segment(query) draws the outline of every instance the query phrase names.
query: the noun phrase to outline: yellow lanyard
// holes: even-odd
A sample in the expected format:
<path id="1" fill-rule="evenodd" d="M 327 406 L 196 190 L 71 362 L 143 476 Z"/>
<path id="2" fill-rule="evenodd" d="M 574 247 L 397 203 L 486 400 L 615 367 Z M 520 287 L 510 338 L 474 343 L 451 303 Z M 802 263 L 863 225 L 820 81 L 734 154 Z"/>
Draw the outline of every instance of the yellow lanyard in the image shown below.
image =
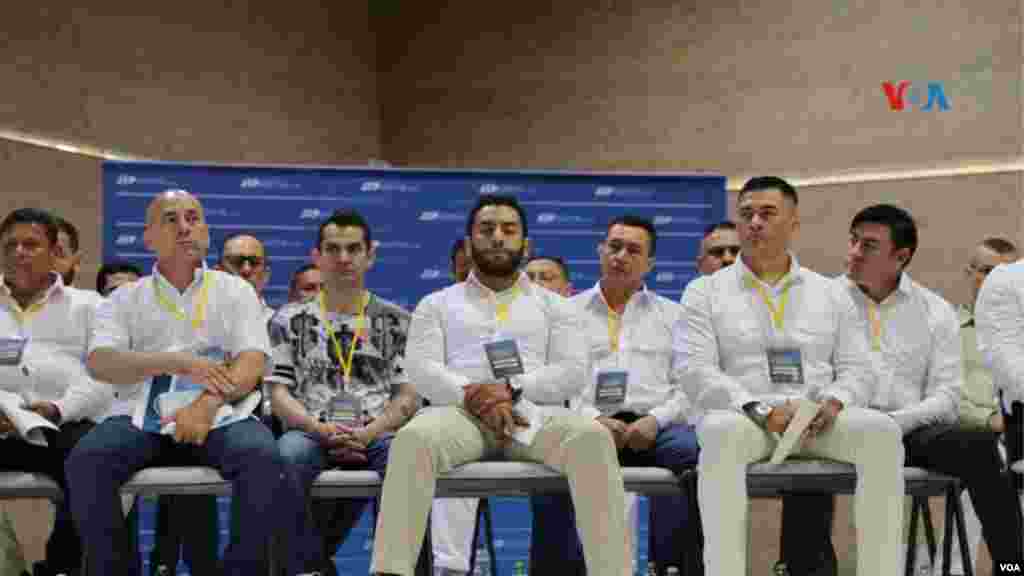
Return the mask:
<path id="1" fill-rule="evenodd" d="M 195 302 L 192 323 L 193 329 L 198 330 L 205 318 L 206 308 L 208 300 L 208 289 L 210 282 L 210 275 L 208 271 L 204 271 L 201 281 L 202 284 L 198 295 Z M 157 302 L 165 309 L 172 314 L 179 320 L 187 320 L 187 314 L 166 296 L 162 292 L 160 288 L 158 279 L 155 276 L 152 281 Z"/>
<path id="2" fill-rule="evenodd" d="M 338 339 L 327 318 L 327 314 L 324 291 L 321 291 L 318 296 L 319 305 L 321 312 L 321 319 L 324 324 L 334 348 L 339 361 L 345 383 L 349 381 L 353 363 L 354 352 L 360 339 L 364 337 L 365 328 L 364 327 L 366 306 L 367 308 L 370 296 L 369 291 L 364 291 L 362 305 L 358 314 L 355 320 L 355 334 L 353 338 L 347 355 L 343 355 L 342 348 Z"/>
<path id="3" fill-rule="evenodd" d="M 609 308 L 608 321 L 608 336 L 612 353 L 617 353 L 619 349 L 619 346 L 622 322 L 620 314 Z"/>
<path id="4" fill-rule="evenodd" d="M 507 322 L 509 313 L 509 305 L 521 294 L 521 290 L 518 285 L 514 285 L 508 292 L 508 296 L 499 300 L 497 294 L 492 293 L 492 298 L 494 299 L 496 311 L 495 314 L 496 321 L 499 326 Z"/>
<path id="5" fill-rule="evenodd" d="M 872 341 L 872 348 L 876 351 L 881 351 L 881 343 L 884 319 L 884 310 L 881 306 L 876 304 L 872 301 L 868 300 L 868 315 L 870 326 Z"/>
<path id="6" fill-rule="evenodd" d="M 747 275 L 747 281 L 748 285 L 752 285 L 757 291 L 765 304 L 769 310 L 773 325 L 776 330 L 781 330 L 784 328 L 785 310 L 788 299 L 789 291 L 793 284 L 793 280 L 789 280 L 783 285 L 782 290 L 778 297 L 778 303 L 777 305 L 761 283 L 751 276 Z"/>

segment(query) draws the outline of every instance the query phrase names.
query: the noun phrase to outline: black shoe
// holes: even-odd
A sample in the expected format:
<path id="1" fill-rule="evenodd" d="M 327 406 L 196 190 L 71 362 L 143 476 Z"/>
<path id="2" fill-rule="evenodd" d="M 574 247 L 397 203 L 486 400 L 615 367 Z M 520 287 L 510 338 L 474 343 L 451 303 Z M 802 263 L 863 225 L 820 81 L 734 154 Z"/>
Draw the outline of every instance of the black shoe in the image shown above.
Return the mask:
<path id="1" fill-rule="evenodd" d="M 33 564 L 32 576 L 79 576 L 80 571 L 76 569 L 58 570 L 50 568 L 48 564 L 44 561 L 38 561 Z"/>
<path id="2" fill-rule="evenodd" d="M 773 576 L 790 576 L 790 573 L 786 565 L 783 561 L 779 561 L 775 563 L 772 572 Z"/>

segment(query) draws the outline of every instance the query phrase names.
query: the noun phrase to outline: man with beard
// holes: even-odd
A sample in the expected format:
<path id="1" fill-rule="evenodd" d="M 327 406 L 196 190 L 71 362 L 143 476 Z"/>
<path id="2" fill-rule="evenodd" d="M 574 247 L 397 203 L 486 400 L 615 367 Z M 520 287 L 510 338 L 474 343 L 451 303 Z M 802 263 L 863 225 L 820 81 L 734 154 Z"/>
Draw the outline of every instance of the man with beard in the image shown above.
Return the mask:
<path id="1" fill-rule="evenodd" d="M 580 393 L 585 357 L 575 312 L 565 299 L 547 290 L 537 289 L 519 269 L 529 245 L 526 214 L 513 197 L 482 195 L 470 213 L 466 224 L 467 250 L 475 265 L 467 280 L 428 295 L 418 305 L 411 322 L 406 353 L 407 369 L 420 394 L 433 403 L 400 429 L 392 443 L 374 549 L 373 574 L 410 575 L 420 549 L 437 477 L 460 465 L 490 456 L 542 463 L 567 475 L 583 539 L 586 564 L 590 576 L 625 576 L 631 572 L 624 544 L 608 546 L 607 542 L 625 542 L 622 477 L 612 437 L 600 423 L 560 406 Z"/>
<path id="2" fill-rule="evenodd" d="M 224 553 L 223 575 L 239 576 L 259 573 L 266 567 L 266 543 L 274 528 L 267 520 L 285 503 L 280 491 L 283 465 L 271 432 L 256 419 L 244 417 L 254 409 L 254 392 L 262 377 L 270 350 L 266 325 L 260 320 L 261 306 L 252 285 L 239 278 L 206 268 L 204 260 L 209 244 L 209 233 L 201 203 L 185 190 L 168 190 L 158 195 L 147 208 L 143 238 L 147 248 L 157 253 L 152 275 L 118 289 L 100 304 L 87 358 L 89 372 L 112 385 L 116 396 L 107 418 L 79 442 L 65 464 L 71 492 L 81 491 L 90 497 L 71 500 L 72 513 L 88 555 L 88 574 L 138 575 L 138 553 L 129 548 L 129 536 L 121 511 L 120 487 L 142 468 L 164 465 L 196 464 L 214 467 L 233 484 L 238 529 Z M 232 405 L 239 420 L 214 427 L 215 417 L 225 403 Z"/>

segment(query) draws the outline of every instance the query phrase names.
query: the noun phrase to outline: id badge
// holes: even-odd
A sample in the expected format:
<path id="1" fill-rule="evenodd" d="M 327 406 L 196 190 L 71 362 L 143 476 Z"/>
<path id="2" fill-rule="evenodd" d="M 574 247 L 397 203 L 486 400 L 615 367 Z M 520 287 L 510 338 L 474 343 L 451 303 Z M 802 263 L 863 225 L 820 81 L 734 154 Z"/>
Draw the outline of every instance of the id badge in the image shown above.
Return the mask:
<path id="1" fill-rule="evenodd" d="M 357 428 L 362 426 L 362 404 L 361 399 L 348 392 L 342 391 L 330 399 L 325 416 L 326 421 L 331 423 L 338 424 L 351 428 Z"/>
<path id="2" fill-rule="evenodd" d="M 616 412 L 625 402 L 628 387 L 629 373 L 624 370 L 599 370 L 596 374 L 594 405 L 600 411 L 606 414 Z"/>
<path id="3" fill-rule="evenodd" d="M 770 380 L 773 384 L 802 386 L 804 382 L 804 377 L 802 363 L 802 354 L 800 348 L 768 348 L 767 353 Z"/>
<path id="4" fill-rule="evenodd" d="M 0 365 L 7 366 L 16 366 L 20 364 L 28 340 L 24 338 L 0 338 Z"/>
<path id="5" fill-rule="evenodd" d="M 484 342 L 484 348 L 494 379 L 501 379 L 524 374 L 524 367 L 515 339 L 501 339 L 490 342 Z"/>

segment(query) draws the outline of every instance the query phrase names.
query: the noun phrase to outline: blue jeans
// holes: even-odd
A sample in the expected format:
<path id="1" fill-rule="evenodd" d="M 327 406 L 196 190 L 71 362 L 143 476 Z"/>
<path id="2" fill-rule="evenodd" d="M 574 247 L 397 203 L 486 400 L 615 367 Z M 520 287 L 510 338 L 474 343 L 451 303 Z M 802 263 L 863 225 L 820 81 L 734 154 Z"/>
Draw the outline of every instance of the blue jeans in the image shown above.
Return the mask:
<path id="1" fill-rule="evenodd" d="M 289 575 L 322 570 L 333 554 L 328 548 L 336 548 L 358 522 L 369 499 L 347 499 L 317 502 L 317 518 L 324 518 L 330 525 L 331 536 L 327 538 L 315 520 L 309 496 L 312 484 L 318 475 L 325 470 L 334 467 L 319 440 L 300 430 L 292 430 L 284 434 L 278 441 L 278 446 L 285 468 L 286 500 L 291 506 L 287 513 L 283 538 L 287 552 L 286 570 Z M 357 469 L 373 470 L 384 477 L 392 434 L 384 434 L 371 442 L 365 452 L 369 463 Z"/>
<path id="2" fill-rule="evenodd" d="M 570 576 L 586 574 L 581 544 L 576 530 L 574 508 L 570 497 L 565 494 L 546 494 L 531 497 L 532 529 L 529 572 L 539 574 L 556 574 Z M 683 564 L 685 558 L 695 558 L 697 548 L 696 533 L 689 524 L 687 498 L 681 493 L 677 496 L 654 496 L 649 499 L 651 514 L 649 561 L 657 563 L 659 575 L 671 564 L 687 574 Z M 659 431 L 653 448 L 639 452 L 626 448 L 619 452 L 620 464 L 625 467 L 636 466 L 668 468 L 677 474 L 696 466 L 699 449 L 694 426 L 677 424 Z M 622 506 L 623 502 L 615 502 L 608 505 Z"/>
<path id="3" fill-rule="evenodd" d="M 66 472 L 71 490 L 89 497 L 74 498 L 71 503 L 73 517 L 88 555 L 88 573 L 137 576 L 140 571 L 138 551 L 132 549 L 121 506 L 120 487 L 142 468 L 157 466 L 196 465 L 214 467 L 226 479 L 232 482 L 234 499 L 233 513 L 238 515 L 238 533 L 233 536 L 224 554 L 223 569 L 226 576 L 248 576 L 264 572 L 267 564 L 266 549 L 275 525 L 266 519 L 276 517 L 283 504 L 281 496 L 283 465 L 271 432 L 256 419 L 249 419 L 211 431 L 202 447 L 175 443 L 172 437 L 143 431 L 133 426 L 128 416 L 111 418 L 98 425 L 76 445 L 66 463 Z"/>

